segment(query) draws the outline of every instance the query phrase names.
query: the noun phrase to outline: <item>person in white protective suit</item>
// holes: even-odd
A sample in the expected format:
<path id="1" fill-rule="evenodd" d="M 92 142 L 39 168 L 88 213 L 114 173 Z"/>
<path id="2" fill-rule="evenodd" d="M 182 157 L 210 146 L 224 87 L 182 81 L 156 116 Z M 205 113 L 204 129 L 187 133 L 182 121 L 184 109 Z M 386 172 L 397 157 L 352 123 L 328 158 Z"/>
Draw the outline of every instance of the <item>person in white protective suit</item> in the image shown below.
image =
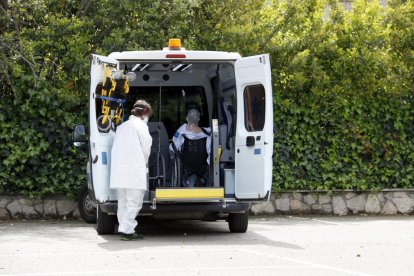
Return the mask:
<path id="1" fill-rule="evenodd" d="M 110 189 L 117 189 L 118 197 L 118 206 L 117 215 L 119 224 L 118 231 L 121 235 L 121 240 L 130 240 L 142 238 L 143 237 L 134 232 L 137 225 L 136 217 L 142 208 L 143 200 L 147 187 L 147 164 L 150 153 L 152 142 L 152 138 L 150 135 L 147 124 L 149 117 L 152 113 L 152 108 L 145 100 L 138 100 L 134 105 L 128 120 L 117 127 L 111 153 L 111 162 Z"/>
<path id="2" fill-rule="evenodd" d="M 186 138 L 190 140 L 196 140 L 206 138 L 205 146 L 207 155 L 206 160 L 206 164 L 209 164 L 210 155 L 211 139 L 210 135 L 211 131 L 210 128 L 202 128 L 198 126 L 200 119 L 200 112 L 196 109 L 190 109 L 187 114 L 186 119 L 187 122 L 180 126 L 172 138 L 175 149 L 181 152 L 184 143 Z M 183 185 L 189 187 L 194 187 L 197 179 L 197 174 L 193 173 L 188 175 L 184 177 L 183 181 L 184 181 Z M 172 144 L 171 146 L 171 150 L 174 150 Z"/>

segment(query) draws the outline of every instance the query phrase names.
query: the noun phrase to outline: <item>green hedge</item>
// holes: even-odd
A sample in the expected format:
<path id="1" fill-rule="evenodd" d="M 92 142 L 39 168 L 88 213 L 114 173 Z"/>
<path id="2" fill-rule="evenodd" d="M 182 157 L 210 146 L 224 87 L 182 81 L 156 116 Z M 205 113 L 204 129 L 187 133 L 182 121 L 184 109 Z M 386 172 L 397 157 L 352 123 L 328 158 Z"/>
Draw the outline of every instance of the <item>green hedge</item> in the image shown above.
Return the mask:
<path id="1" fill-rule="evenodd" d="M 85 154 L 76 152 L 70 145 L 70 135 L 75 122 L 86 123 L 88 79 L 90 52 L 105 54 L 114 51 L 140 49 L 161 49 L 170 37 L 182 37 L 186 49 L 203 49 L 237 51 L 246 56 L 267 52 L 271 55 L 275 117 L 274 190 L 312 189 L 317 190 L 348 189 L 362 190 L 388 188 L 414 188 L 414 182 L 414 113 L 414 5 L 413 1 L 389 0 L 386 9 L 376 1 L 354 1 L 353 11 L 344 11 L 336 1 L 275 0 L 223 1 L 203 0 L 139 1 L 41 0 L 12 2 L 1 10 L 0 27 L 0 193 L 21 193 L 37 196 L 58 192 L 74 195 L 85 180 Z"/>
<path id="2" fill-rule="evenodd" d="M 354 1 L 352 12 L 346 12 L 332 1 L 330 9 L 330 18 L 321 21 L 321 8 L 314 9 L 316 2 L 299 8 L 293 3 L 282 8 L 294 14 L 284 26 L 294 23 L 297 27 L 278 33 L 271 49 L 272 56 L 276 63 L 273 67 L 275 86 L 275 116 L 276 134 L 274 178 L 274 190 L 314 189 L 318 190 L 349 189 L 361 190 L 391 188 L 414 188 L 414 134 L 413 130 L 414 114 L 414 34 L 414 5 L 411 0 L 406 3 L 391 1 L 386 9 L 374 1 Z"/>
<path id="3" fill-rule="evenodd" d="M 23 1 L 25 2 L 11 4 L 7 13 L 2 13 L 3 26 L 1 35 L 0 68 L 1 91 L 0 118 L 1 123 L 0 134 L 0 192 L 15 194 L 21 193 L 33 196 L 62 192 L 72 196 L 77 193 L 81 183 L 86 182 L 85 169 L 86 153 L 76 153 L 70 142 L 72 127 L 78 122 L 86 123 L 86 92 L 82 90 L 87 86 L 88 52 L 92 50 L 87 40 L 87 27 L 77 18 L 70 19 L 61 13 L 47 13 L 48 9 L 59 8 L 40 1 Z M 86 32 L 83 36 L 79 34 Z"/>
<path id="4" fill-rule="evenodd" d="M 280 112 L 276 117 L 274 182 L 276 190 L 310 189 L 315 190 L 350 189 L 361 190 L 391 188 L 412 188 L 414 181 L 414 154 L 413 101 L 394 99 L 377 98 L 370 101 L 362 101 L 358 99 L 351 99 L 342 103 L 334 103 L 326 102 L 324 98 L 316 97 L 312 99 L 298 103 L 280 98 L 275 99 L 276 109 Z"/>

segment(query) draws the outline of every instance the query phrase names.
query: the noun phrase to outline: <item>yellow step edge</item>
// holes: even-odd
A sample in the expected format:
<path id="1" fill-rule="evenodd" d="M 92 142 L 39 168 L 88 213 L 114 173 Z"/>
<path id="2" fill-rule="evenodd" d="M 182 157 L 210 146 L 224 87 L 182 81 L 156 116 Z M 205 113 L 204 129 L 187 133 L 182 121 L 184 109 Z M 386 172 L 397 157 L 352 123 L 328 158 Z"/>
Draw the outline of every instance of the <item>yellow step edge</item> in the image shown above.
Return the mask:
<path id="1" fill-rule="evenodd" d="M 213 199 L 224 198 L 224 188 L 175 188 L 169 189 L 164 188 L 160 189 L 156 189 L 155 194 L 155 198 L 159 200 L 162 199 L 191 199 L 195 198 L 200 199 Z"/>

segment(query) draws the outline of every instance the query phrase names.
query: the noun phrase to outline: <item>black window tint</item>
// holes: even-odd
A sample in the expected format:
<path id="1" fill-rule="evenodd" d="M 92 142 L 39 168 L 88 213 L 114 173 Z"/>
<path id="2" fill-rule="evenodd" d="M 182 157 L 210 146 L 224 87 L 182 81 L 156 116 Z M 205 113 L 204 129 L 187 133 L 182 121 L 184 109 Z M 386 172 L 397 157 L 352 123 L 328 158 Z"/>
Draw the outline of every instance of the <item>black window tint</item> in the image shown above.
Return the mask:
<path id="1" fill-rule="evenodd" d="M 247 130 L 251 132 L 255 131 L 259 131 L 263 130 L 265 121 L 265 91 L 263 85 L 256 85 L 252 86 L 245 87 L 244 94 L 245 121 L 245 126 Z"/>

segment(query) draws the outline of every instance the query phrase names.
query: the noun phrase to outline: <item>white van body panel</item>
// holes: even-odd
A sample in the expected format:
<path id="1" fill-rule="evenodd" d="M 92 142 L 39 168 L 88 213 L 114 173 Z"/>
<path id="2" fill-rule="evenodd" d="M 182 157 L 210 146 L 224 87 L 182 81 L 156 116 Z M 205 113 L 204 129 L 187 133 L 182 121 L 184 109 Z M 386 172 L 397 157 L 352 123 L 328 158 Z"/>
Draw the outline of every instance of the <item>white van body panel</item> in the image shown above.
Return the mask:
<path id="1" fill-rule="evenodd" d="M 118 65 L 118 61 L 104 56 L 92 55 L 90 78 L 89 110 L 90 146 L 90 156 L 92 173 L 93 185 L 96 200 L 101 203 L 105 202 L 116 197 L 116 191 L 109 189 L 110 169 L 110 156 L 114 134 L 113 130 L 107 133 L 101 133 L 98 131 L 97 124 L 95 101 L 95 90 L 98 84 L 102 83 L 104 75 L 103 63 L 108 63 Z"/>
<path id="2" fill-rule="evenodd" d="M 235 173 L 235 195 L 237 199 L 264 199 L 267 195 L 269 199 L 272 182 L 272 174 L 273 134 L 273 119 L 271 73 L 269 55 L 259 55 L 238 59 L 235 63 L 235 70 L 237 93 L 237 111 L 236 134 Z M 245 123 L 244 91 L 247 86 L 254 85 L 263 85 L 265 92 L 265 121 L 263 130 L 259 131 L 247 131 Z M 248 136 L 254 137 L 255 142 L 254 146 L 246 146 L 246 140 Z"/>

